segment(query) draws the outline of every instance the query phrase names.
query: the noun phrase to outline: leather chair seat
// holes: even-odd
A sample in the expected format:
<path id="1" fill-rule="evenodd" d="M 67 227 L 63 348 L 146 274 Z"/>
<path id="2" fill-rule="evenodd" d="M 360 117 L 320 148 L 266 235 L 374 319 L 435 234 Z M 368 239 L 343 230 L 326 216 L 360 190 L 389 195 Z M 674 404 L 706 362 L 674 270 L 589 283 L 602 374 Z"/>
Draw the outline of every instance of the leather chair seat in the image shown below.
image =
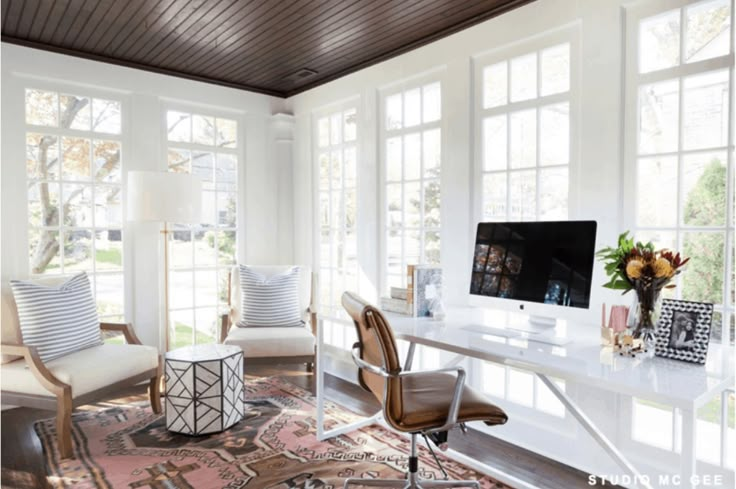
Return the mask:
<path id="1" fill-rule="evenodd" d="M 410 432 L 433 428 L 443 425 L 446 421 L 456 382 L 456 375 L 441 373 L 428 373 L 419 375 L 405 377 L 401 379 L 401 384 L 403 411 L 401 418 L 397 420 L 402 430 Z M 482 395 L 470 387 L 465 385 L 463 390 L 457 422 L 482 421 L 489 425 L 496 425 L 505 424 L 508 418 L 503 410 L 485 399 Z"/>

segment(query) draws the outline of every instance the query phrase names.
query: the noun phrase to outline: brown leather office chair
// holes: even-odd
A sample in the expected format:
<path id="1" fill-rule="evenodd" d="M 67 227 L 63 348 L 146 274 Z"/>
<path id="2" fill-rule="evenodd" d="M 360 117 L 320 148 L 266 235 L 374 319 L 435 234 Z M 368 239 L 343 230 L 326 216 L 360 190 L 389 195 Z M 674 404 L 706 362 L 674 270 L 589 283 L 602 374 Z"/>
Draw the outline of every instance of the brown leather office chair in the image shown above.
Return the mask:
<path id="1" fill-rule="evenodd" d="M 342 304 L 355 323 L 358 340 L 353 346 L 352 356 L 359 369 L 358 377 L 360 385 L 371 393 L 381 402 L 385 421 L 396 431 L 411 434 L 411 450 L 407 478 L 398 480 L 347 478 L 343 487 L 351 485 L 415 488 L 480 487 L 478 481 L 418 480 L 417 435 L 429 436 L 438 446 L 446 442 L 447 432 L 454 427 L 470 421 L 482 421 L 489 425 L 504 424 L 507 420 L 506 413 L 465 384 L 465 371 L 460 367 L 447 368 L 428 371 L 416 371 L 402 370 L 392 329 L 382 313 L 355 294 L 346 291 L 342 297 Z"/>

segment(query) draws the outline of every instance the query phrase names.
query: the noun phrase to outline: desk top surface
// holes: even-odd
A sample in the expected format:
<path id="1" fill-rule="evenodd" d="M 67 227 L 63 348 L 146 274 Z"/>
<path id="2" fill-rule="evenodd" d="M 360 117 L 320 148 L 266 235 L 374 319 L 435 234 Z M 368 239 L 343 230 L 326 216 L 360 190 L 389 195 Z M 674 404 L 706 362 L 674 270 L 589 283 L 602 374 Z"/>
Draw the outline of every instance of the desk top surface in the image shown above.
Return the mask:
<path id="1" fill-rule="evenodd" d="M 600 346 L 600 327 L 559 321 L 554 330 L 543 333 L 573 341 L 560 346 L 532 341 L 523 337 L 509 337 L 470 330 L 465 328 L 481 325 L 512 330 L 516 327 L 529 328 L 527 317 L 500 311 L 493 311 L 477 308 L 459 308 L 448 310 L 446 318 L 440 322 L 429 318 L 415 318 L 391 314 L 387 315 L 398 339 L 409 341 L 476 358 L 482 359 L 612 391 L 683 407 L 697 407 L 707 402 L 724 389 L 734 387 L 734 349 L 717 344 L 710 344 L 706 365 L 700 365 L 658 357 L 648 358 L 643 357 L 629 358 L 614 354 L 611 347 Z"/>

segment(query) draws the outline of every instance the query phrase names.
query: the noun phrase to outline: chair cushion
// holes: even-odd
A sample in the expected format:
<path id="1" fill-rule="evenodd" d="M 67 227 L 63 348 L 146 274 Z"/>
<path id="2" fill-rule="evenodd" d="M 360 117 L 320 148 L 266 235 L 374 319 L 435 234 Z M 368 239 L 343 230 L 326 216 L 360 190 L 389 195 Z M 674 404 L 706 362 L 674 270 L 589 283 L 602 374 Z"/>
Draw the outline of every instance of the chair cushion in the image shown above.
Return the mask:
<path id="1" fill-rule="evenodd" d="M 36 283 L 32 281 L 10 280 L 17 307 L 23 343 L 28 346 L 35 346 L 41 359 L 44 363 L 70 353 L 102 344 L 96 303 L 86 273 L 80 273 L 61 284 L 54 286 Z"/>
<path id="2" fill-rule="evenodd" d="M 140 345 L 131 345 L 103 344 L 63 356 L 45 363 L 46 366 L 57 379 L 72 386 L 72 396 L 77 397 L 158 367 L 158 352 L 155 347 Z M 27 366 L 25 360 L 21 359 L 0 367 L 0 385 L 3 391 L 48 396 L 53 395 L 41 385 Z"/>
<path id="3" fill-rule="evenodd" d="M 291 267 L 285 272 L 268 277 L 255 271 L 250 267 L 241 264 L 240 269 L 241 303 L 241 318 L 237 325 L 239 327 L 299 327 L 304 324 L 300 310 L 299 297 L 299 279 L 300 271 L 299 267 Z"/>
<path id="4" fill-rule="evenodd" d="M 390 421 L 400 429 L 408 432 L 442 426 L 446 421 L 454 390 L 456 375 L 441 373 L 428 373 L 423 375 L 408 376 L 401 379 L 402 414 L 400 419 Z M 504 424 L 507 420 L 507 416 L 503 410 L 488 401 L 485 397 L 466 385 L 463 390 L 458 422 L 477 421 L 482 421 L 489 425 Z"/>
<path id="5" fill-rule="evenodd" d="M 224 342 L 226 344 L 239 346 L 243 351 L 245 358 L 281 357 L 314 355 L 315 341 L 314 337 L 310 331 L 303 327 L 297 328 L 284 328 L 274 327 L 272 328 L 232 328 Z"/>
<path id="6" fill-rule="evenodd" d="M 230 322 L 234 325 L 241 321 L 241 314 L 242 302 L 240 280 L 240 269 L 238 265 L 232 267 L 230 277 L 229 303 L 231 308 L 230 313 Z M 312 278 L 311 267 L 304 265 L 296 265 L 300 268 L 299 281 L 299 301 L 302 318 L 306 320 L 308 317 L 307 311 L 310 305 L 312 290 Z M 255 272 L 268 277 L 284 273 L 294 266 L 289 265 L 254 265 L 249 267 Z"/>

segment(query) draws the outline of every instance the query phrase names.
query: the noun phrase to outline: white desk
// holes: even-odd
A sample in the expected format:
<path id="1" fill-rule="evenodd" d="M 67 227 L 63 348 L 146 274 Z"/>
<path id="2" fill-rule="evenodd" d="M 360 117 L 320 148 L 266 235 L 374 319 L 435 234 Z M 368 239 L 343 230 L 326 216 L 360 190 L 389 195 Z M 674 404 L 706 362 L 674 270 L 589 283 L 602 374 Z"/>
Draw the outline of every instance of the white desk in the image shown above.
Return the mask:
<path id="1" fill-rule="evenodd" d="M 628 475 L 639 477 L 639 471 L 593 423 L 579 407 L 548 377 L 554 377 L 674 406 L 681 410 L 683 423 L 682 436 L 682 487 L 691 487 L 683 481 L 689 481 L 696 468 L 695 448 L 696 410 L 725 390 L 734 388 L 734 348 L 711 345 L 706 366 L 702 366 L 661 358 L 627 358 L 614 355 L 600 346 L 599 329 L 596 325 L 561 324 L 555 330 L 555 335 L 574 339 L 572 343 L 556 346 L 518 338 L 507 338 L 470 331 L 464 328 L 474 323 L 503 328 L 508 316 L 481 309 L 463 308 L 448 311 L 446 321 L 436 321 L 426 318 L 411 318 L 395 315 L 387 315 L 397 338 L 410 343 L 407 365 L 410 369 L 414 345 L 422 345 L 533 372 L 550 389 L 566 408 L 596 441 Z M 318 436 L 322 440 L 377 421 L 377 416 L 356 424 L 327 431 L 323 429 L 322 404 L 318 405 Z M 321 356 L 318 351 L 318 404 L 323 402 Z M 489 474 L 509 483 L 517 483 L 495 470 L 487 470 Z M 322 342 L 322 333 L 318 331 L 318 349 Z M 639 478 L 641 487 L 651 487 Z"/>

